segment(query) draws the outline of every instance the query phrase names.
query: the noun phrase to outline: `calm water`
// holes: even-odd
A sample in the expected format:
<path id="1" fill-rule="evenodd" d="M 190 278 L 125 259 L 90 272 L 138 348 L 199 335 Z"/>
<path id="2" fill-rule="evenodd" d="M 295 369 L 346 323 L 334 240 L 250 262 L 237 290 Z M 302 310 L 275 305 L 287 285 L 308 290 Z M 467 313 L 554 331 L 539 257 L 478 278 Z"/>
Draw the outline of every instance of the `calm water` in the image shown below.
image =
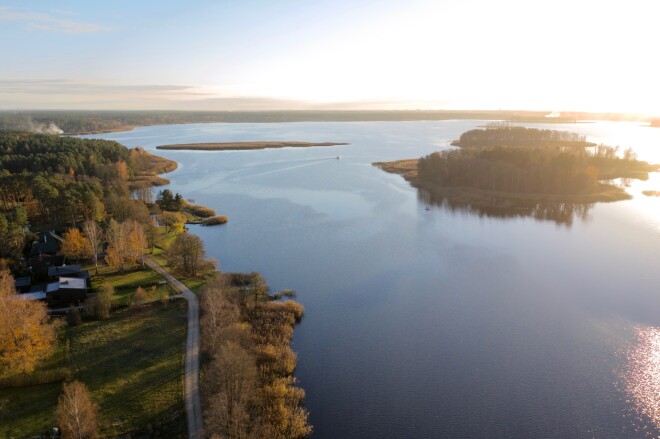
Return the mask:
<path id="1" fill-rule="evenodd" d="M 350 146 L 241 152 L 158 152 L 179 162 L 181 167 L 170 175 L 172 189 L 231 218 L 226 227 L 192 229 L 204 239 L 209 254 L 221 261 L 222 271 L 261 271 L 274 289 L 294 288 L 307 313 L 296 332 L 294 346 L 299 355 L 298 377 L 307 394 L 306 402 L 317 438 L 469 438 L 482 437 L 609 438 L 658 437 L 660 428 L 660 199 L 641 196 L 642 189 L 660 190 L 660 178 L 631 184 L 634 200 L 593 206 L 584 221 L 576 218 L 570 226 L 526 217 L 499 218 L 436 206 L 427 211 L 420 195 L 398 176 L 387 174 L 371 166 L 370 162 L 417 157 L 445 147 L 464 131 L 483 124 L 478 121 L 431 122 L 234 124 L 207 124 L 148 127 L 102 136 L 132 147 L 140 145 L 149 150 L 159 144 L 220 141 L 282 140 L 351 142 Z M 660 163 L 660 131 L 630 123 L 599 123 L 558 127 L 584 133 L 595 141 L 635 148 L 641 158 Z"/>

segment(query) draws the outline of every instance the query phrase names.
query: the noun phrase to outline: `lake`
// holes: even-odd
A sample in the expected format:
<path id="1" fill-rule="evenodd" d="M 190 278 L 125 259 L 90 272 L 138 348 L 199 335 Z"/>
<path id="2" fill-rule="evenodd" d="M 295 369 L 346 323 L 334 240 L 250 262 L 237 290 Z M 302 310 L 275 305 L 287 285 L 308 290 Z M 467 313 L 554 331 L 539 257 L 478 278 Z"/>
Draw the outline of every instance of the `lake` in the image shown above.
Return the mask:
<path id="1" fill-rule="evenodd" d="M 179 169 L 169 175 L 172 190 L 229 216 L 227 226 L 190 228 L 204 240 L 208 254 L 220 261 L 221 271 L 260 271 L 274 289 L 294 288 L 307 313 L 296 330 L 293 347 L 300 357 L 296 374 L 304 390 L 316 438 L 473 438 L 477 437 L 554 438 L 635 438 L 660 436 L 660 198 L 642 196 L 641 190 L 660 190 L 660 176 L 629 184 L 634 200 L 594 205 L 585 212 L 586 218 L 563 222 L 520 216 L 502 218 L 470 210 L 430 204 L 401 178 L 370 166 L 375 161 L 415 158 L 446 147 L 463 132 L 487 122 L 462 120 L 422 122 L 207 124 L 157 126 L 95 136 L 154 151 L 155 145 L 194 142 L 266 141 L 350 142 L 348 146 L 223 152 L 156 151 L 181 163 Z M 641 159 L 660 164 L 660 131 L 633 123 L 600 122 L 574 125 L 527 125 L 580 132 L 592 141 L 634 148 Z"/>

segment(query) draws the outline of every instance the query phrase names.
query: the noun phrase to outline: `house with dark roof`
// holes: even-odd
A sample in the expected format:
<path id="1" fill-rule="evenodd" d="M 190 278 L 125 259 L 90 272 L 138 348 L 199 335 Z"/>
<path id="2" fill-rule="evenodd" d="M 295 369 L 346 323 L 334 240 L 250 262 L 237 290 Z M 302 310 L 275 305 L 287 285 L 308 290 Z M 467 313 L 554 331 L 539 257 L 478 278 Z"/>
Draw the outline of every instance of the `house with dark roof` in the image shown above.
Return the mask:
<path id="1" fill-rule="evenodd" d="M 38 240 L 34 242 L 32 247 L 31 256 L 46 255 L 55 255 L 60 247 L 60 241 L 49 234 L 51 233 L 38 233 Z"/>
<path id="2" fill-rule="evenodd" d="M 46 299 L 49 307 L 66 307 L 72 304 L 81 304 L 87 297 L 87 284 L 84 278 L 64 277 L 60 277 L 58 282 L 56 282 L 49 284 L 46 293 Z"/>
<path id="3" fill-rule="evenodd" d="M 90 275 L 88 270 L 82 270 L 79 265 L 62 265 L 64 266 L 50 267 L 48 269 L 48 276 L 51 281 L 57 280 L 63 277 L 84 279 L 88 288 L 91 284 Z"/>
<path id="4" fill-rule="evenodd" d="M 45 300 L 50 308 L 65 308 L 72 304 L 77 305 L 81 303 L 87 298 L 88 287 L 85 278 L 65 277 L 61 277 L 56 281 L 32 287 L 28 293 L 19 294 L 18 297 L 25 300 Z"/>

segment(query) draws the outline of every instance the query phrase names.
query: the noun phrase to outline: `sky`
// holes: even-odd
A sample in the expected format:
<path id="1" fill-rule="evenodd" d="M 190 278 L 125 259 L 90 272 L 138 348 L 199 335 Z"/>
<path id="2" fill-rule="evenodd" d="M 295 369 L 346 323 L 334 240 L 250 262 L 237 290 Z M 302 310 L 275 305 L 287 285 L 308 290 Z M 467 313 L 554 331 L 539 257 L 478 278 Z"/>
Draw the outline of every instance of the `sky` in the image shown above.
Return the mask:
<path id="1" fill-rule="evenodd" d="M 276 0 L 98 1 L 0 0 L 0 109 L 156 109 L 185 110 L 363 109 L 519 109 L 560 111 L 623 112 L 660 115 L 660 61 L 656 60 L 660 29 L 656 24 L 658 6 L 654 0 L 564 0 L 542 1 L 516 0 Z"/>

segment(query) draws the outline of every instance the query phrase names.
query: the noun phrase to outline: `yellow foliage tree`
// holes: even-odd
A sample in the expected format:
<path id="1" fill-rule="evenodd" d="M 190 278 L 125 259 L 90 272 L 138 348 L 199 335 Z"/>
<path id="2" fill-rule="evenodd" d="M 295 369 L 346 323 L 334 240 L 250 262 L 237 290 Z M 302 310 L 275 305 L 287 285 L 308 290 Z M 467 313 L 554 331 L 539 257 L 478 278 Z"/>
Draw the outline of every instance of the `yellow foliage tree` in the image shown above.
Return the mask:
<path id="1" fill-rule="evenodd" d="M 89 239 L 85 236 L 76 228 L 71 228 L 63 235 L 63 239 L 61 250 L 67 257 L 76 260 L 91 259 L 94 254 L 94 249 Z"/>
<path id="2" fill-rule="evenodd" d="M 39 302 L 24 300 L 16 295 L 13 283 L 13 278 L 7 270 L 1 270 L 0 275 L 0 376 L 6 376 L 24 372 L 32 372 L 39 361 L 51 356 L 56 339 L 56 329 L 57 325 L 49 320 L 45 304 Z"/>
<path id="3" fill-rule="evenodd" d="M 98 407 L 92 400 L 86 386 L 82 383 L 78 381 L 64 384 L 62 393 L 58 399 L 58 404 L 56 410 L 56 415 L 62 434 L 62 439 L 94 439 L 99 438 L 97 417 Z"/>

